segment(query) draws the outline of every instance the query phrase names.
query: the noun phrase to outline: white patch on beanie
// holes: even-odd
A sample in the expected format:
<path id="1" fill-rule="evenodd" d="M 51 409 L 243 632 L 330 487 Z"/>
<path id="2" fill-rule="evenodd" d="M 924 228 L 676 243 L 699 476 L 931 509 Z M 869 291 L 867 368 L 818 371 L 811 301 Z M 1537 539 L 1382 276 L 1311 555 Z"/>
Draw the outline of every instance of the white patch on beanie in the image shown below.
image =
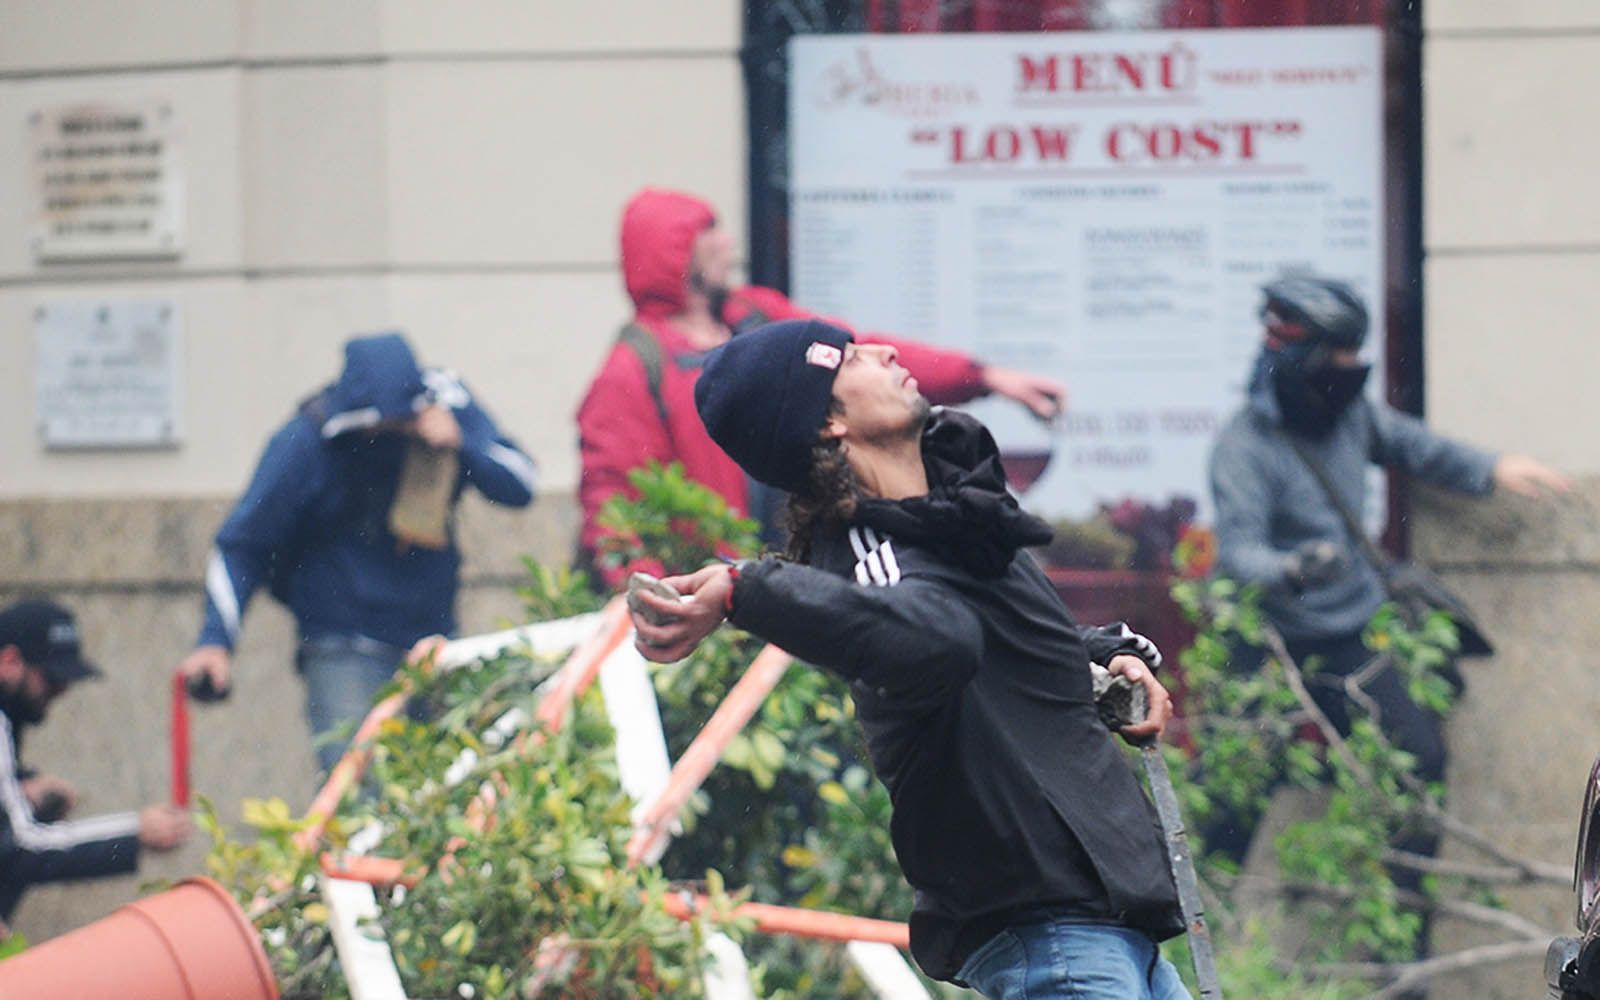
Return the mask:
<path id="1" fill-rule="evenodd" d="M 805 359 L 808 364 L 827 369 L 836 370 L 842 363 L 842 352 L 838 347 L 822 342 L 812 342 L 806 352 Z"/>

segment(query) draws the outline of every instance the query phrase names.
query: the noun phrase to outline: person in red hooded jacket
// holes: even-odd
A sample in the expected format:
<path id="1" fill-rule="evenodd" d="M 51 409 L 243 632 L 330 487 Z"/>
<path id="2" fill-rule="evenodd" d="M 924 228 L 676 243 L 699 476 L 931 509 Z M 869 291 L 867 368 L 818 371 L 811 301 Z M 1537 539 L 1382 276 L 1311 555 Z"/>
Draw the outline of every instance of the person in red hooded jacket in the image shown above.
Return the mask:
<path id="1" fill-rule="evenodd" d="M 630 492 L 627 473 L 652 461 L 681 462 L 689 479 L 713 489 L 737 511 L 761 519 L 770 540 L 773 526 L 767 515 L 773 504 L 753 491 L 745 473 L 711 440 L 695 409 L 692 392 L 705 354 L 738 333 L 771 321 L 815 316 L 773 289 L 749 285 L 733 287 L 734 240 L 718 223 L 712 206 L 703 199 L 676 191 L 646 188 L 628 201 L 621 226 L 621 262 L 627 290 L 636 307 L 633 321 L 606 357 L 579 407 L 582 523 L 579 560 L 592 564 L 604 533 L 595 516 L 605 501 L 618 492 Z M 1056 417 L 1065 401 L 1065 388 L 1055 380 L 1017 370 L 985 365 L 964 354 L 890 337 L 851 330 L 860 341 L 893 344 L 904 367 L 916 377 L 925 396 L 935 403 L 959 403 L 992 393 L 1017 401 L 1042 420 Z M 614 587 L 627 575 L 623 568 L 601 568 L 599 583 Z"/>

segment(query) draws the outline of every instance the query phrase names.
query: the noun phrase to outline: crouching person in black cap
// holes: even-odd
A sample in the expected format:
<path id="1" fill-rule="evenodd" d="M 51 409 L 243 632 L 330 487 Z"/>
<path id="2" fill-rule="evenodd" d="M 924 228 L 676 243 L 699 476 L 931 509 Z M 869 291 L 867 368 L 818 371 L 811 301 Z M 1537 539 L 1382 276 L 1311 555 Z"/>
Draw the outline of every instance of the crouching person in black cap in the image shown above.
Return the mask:
<path id="1" fill-rule="evenodd" d="M 0 775 L 0 919 L 9 922 L 26 887 L 35 884 L 135 872 L 141 848 L 168 852 L 183 843 L 192 831 L 188 813 L 170 805 L 149 805 L 140 811 L 74 820 L 63 819 L 76 803 L 73 786 L 58 777 L 33 775 L 19 765 L 18 752 L 22 728 L 43 722 L 52 701 L 77 682 L 99 676 L 100 671 L 82 658 L 74 615 L 53 602 L 31 599 L 0 610 Z"/>
<path id="2" fill-rule="evenodd" d="M 930 976 L 971 986 L 990 998 L 1187 999 L 1175 969 L 1158 955 L 1157 942 L 1182 931 L 1182 920 L 1155 813 L 1095 710 L 1090 660 L 1145 686 L 1151 708 L 1148 722 L 1122 730 L 1128 740 L 1156 739 L 1171 713 L 1171 699 L 1153 675 L 1160 653 L 1124 625 L 1077 627 L 1024 547 L 1048 540 L 1049 527 L 1021 510 L 1007 491 L 994 442 L 982 424 L 959 412 L 931 410 L 890 346 L 858 344 L 844 331 L 811 319 L 776 323 L 734 339 L 710 355 L 694 393 L 709 434 L 754 478 L 792 493 L 789 557 L 713 566 L 665 581 L 690 598 L 681 605 L 643 594 L 645 603 L 674 620 L 655 626 L 635 613 L 640 652 L 662 663 L 686 656 L 725 619 L 849 680 L 877 773 L 891 792 L 896 856 L 917 897 L 910 921 L 912 954 Z"/>

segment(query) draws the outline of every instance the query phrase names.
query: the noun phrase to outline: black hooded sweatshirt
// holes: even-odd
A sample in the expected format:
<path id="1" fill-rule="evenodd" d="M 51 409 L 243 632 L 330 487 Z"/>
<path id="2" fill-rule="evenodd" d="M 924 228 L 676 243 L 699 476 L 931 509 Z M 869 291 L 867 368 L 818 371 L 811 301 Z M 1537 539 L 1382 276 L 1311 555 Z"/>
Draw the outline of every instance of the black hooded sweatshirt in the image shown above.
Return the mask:
<path id="1" fill-rule="evenodd" d="M 1078 627 L 1032 557 L 1020 548 L 1047 540 L 1049 527 L 1020 510 L 1007 492 L 992 437 L 976 419 L 953 411 L 936 411 L 922 440 L 931 493 L 903 501 L 866 500 L 851 525 L 816 537 L 809 566 L 769 559 L 746 566 L 735 583 L 732 623 L 849 680 L 874 765 L 893 799 L 892 839 L 900 866 L 917 895 L 910 923 L 912 954 L 930 976 L 950 980 L 973 951 L 1005 927 L 1057 916 L 1142 929 L 1160 940 L 1181 932 L 1183 924 L 1157 818 L 1126 759 L 1095 712 L 1088 664 L 1129 652 L 1151 661 L 1153 646 L 1120 623 L 1095 629 Z"/>

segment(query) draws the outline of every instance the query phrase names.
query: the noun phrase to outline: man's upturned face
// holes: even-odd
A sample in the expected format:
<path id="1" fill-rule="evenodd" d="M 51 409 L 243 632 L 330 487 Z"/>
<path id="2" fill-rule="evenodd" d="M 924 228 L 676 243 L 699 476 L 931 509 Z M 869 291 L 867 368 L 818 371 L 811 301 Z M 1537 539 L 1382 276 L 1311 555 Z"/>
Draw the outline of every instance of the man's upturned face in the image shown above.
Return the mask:
<path id="1" fill-rule="evenodd" d="M 696 239 L 691 253 L 688 278 L 690 287 L 702 294 L 712 296 L 715 292 L 727 292 L 731 286 L 734 255 L 734 244 L 732 236 L 719 225 L 714 225 L 702 231 Z"/>
<path id="2" fill-rule="evenodd" d="M 832 395 L 839 412 L 829 423 L 846 441 L 877 442 L 919 435 L 929 413 L 929 402 L 919 393 L 917 381 L 898 362 L 897 350 L 888 344 L 851 344 L 846 346 L 843 359 L 834 381 Z"/>

